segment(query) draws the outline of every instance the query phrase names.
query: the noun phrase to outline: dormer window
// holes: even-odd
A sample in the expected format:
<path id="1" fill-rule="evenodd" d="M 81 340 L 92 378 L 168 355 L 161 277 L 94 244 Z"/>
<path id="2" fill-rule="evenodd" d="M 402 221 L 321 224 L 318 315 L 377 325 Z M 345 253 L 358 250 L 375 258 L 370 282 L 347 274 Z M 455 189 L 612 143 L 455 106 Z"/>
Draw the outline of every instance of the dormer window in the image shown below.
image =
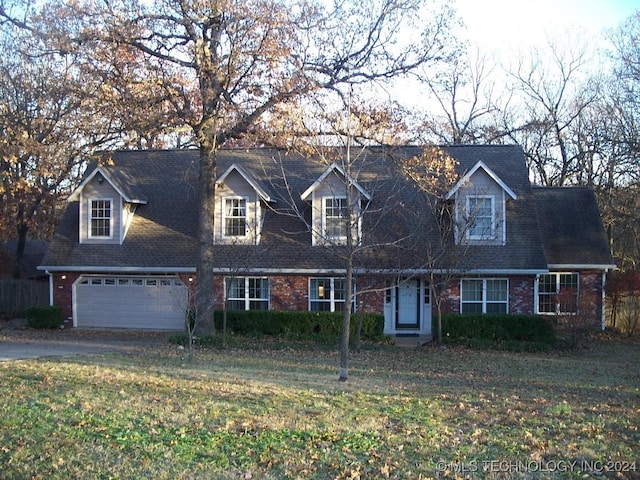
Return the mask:
<path id="1" fill-rule="evenodd" d="M 224 198 L 224 233 L 225 237 L 245 237 L 247 233 L 247 202 L 245 198 Z"/>
<path id="2" fill-rule="evenodd" d="M 473 240 L 493 239 L 495 235 L 495 219 L 494 196 L 467 196 L 467 203 L 466 207 L 467 211 L 468 225 L 467 238 Z"/>
<path id="3" fill-rule="evenodd" d="M 112 199 L 96 199 L 90 201 L 90 237 L 93 238 L 112 238 L 111 220 L 112 220 Z"/>
<path id="4" fill-rule="evenodd" d="M 347 198 L 334 198 L 330 197 L 324 199 L 324 237 L 328 239 L 345 239 L 348 231 L 347 221 L 348 217 Z"/>

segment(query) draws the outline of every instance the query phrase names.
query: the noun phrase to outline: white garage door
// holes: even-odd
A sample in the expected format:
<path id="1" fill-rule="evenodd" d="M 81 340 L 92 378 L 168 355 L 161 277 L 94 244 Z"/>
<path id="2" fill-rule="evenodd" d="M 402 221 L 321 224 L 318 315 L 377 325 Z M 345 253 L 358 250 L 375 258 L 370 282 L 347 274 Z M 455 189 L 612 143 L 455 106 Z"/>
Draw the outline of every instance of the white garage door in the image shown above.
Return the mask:
<path id="1" fill-rule="evenodd" d="M 146 329 L 155 330 L 183 330 L 185 326 L 185 314 L 187 306 L 187 289 L 178 277 L 124 276 L 85 276 L 80 278 L 75 287 L 76 325 L 77 327 Z"/>

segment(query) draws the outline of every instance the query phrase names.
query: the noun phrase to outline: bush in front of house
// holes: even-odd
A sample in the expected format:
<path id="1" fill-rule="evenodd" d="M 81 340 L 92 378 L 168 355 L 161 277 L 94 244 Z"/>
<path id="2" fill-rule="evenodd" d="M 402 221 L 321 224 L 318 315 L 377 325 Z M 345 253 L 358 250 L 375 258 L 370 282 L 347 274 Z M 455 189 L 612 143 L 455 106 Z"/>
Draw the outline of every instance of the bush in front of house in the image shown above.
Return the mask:
<path id="1" fill-rule="evenodd" d="M 235 311 L 230 310 L 226 311 L 227 319 L 227 332 L 233 335 L 261 337 L 262 336 L 278 336 L 302 338 L 313 338 L 334 339 L 341 336 L 343 315 L 339 312 L 316 312 L 276 311 L 272 310 L 266 311 L 255 310 L 251 311 Z M 351 338 L 355 338 L 358 316 L 362 318 L 361 338 L 375 340 L 383 338 L 384 318 L 382 314 L 363 313 L 361 314 L 352 314 L 350 329 Z M 216 331 L 222 332 L 224 311 L 216 311 L 214 315 Z M 215 338 L 208 339 L 198 338 L 198 344 L 215 345 Z M 188 340 L 182 338 L 182 334 L 176 334 L 171 342 L 185 344 Z M 193 314 L 188 313 L 187 318 L 193 323 Z"/>
<path id="2" fill-rule="evenodd" d="M 509 350 L 520 350 L 529 351 L 548 350 L 556 338 L 553 323 L 541 316 L 533 315 L 484 314 L 447 314 L 442 316 L 442 330 L 445 341 L 452 343 L 461 343 L 471 346 L 498 347 Z"/>
<path id="3" fill-rule="evenodd" d="M 287 311 L 255 311 L 227 311 L 227 331 L 240 335 L 283 335 L 296 334 L 304 336 L 318 335 L 323 336 L 340 336 L 342 332 L 342 325 L 343 315 L 339 312 L 309 312 Z M 362 338 L 376 338 L 382 336 L 384 325 L 384 318 L 382 314 L 362 313 Z M 222 329 L 223 311 L 215 311 L 215 323 L 218 330 Z M 355 335 L 357 323 L 357 314 L 352 314 L 350 334 Z"/>
<path id="4" fill-rule="evenodd" d="M 26 322 L 28 327 L 33 328 L 49 329 L 58 328 L 62 325 L 63 321 L 62 309 L 58 306 L 37 306 L 28 308 L 26 312 Z"/>

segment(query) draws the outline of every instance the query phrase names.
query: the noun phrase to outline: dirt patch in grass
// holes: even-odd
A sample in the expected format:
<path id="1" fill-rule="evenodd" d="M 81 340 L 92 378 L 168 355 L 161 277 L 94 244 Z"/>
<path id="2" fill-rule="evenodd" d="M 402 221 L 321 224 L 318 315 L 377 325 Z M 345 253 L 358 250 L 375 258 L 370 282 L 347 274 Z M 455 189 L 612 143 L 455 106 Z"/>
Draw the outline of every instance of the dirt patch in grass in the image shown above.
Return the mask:
<path id="1" fill-rule="evenodd" d="M 0 458 L 6 478 L 538 478 L 583 478 L 595 474 L 605 478 L 639 478 L 640 408 L 639 344 L 601 336 L 583 351 L 542 354 L 509 353 L 449 348 L 402 349 L 390 346 L 372 346 L 352 356 L 350 381 L 337 382 L 338 353 L 321 345 L 236 339 L 234 349 L 198 349 L 193 363 L 184 362 L 184 351 L 170 345 L 150 345 L 133 353 L 7 363 L 0 366 Z"/>

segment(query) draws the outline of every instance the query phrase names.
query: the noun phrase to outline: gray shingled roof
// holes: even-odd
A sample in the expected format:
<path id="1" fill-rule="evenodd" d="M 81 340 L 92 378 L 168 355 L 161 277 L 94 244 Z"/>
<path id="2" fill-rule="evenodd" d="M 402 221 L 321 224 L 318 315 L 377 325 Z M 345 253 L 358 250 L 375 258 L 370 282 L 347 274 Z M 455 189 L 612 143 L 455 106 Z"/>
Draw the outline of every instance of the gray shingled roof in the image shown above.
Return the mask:
<path id="1" fill-rule="evenodd" d="M 533 187 L 532 192 L 534 196 L 540 229 L 544 242 L 545 254 L 549 265 L 614 265 L 610 250 L 606 233 L 602 223 L 596 198 L 592 188 L 588 187 Z"/>
<path id="2" fill-rule="evenodd" d="M 169 150 L 165 151 L 123 151 L 109 154 L 112 161 L 102 169 L 120 179 L 130 179 L 138 192 L 146 197 L 148 204 L 138 206 L 123 245 L 78 244 L 78 202 L 70 202 L 42 265 L 54 269 L 70 267 L 94 270 L 122 268 L 129 271 L 154 269 L 191 270 L 195 268 L 197 257 L 197 206 L 198 150 Z M 329 166 L 280 150 L 258 149 L 221 149 L 218 155 L 218 172 L 222 173 L 234 163 L 256 176 L 261 185 L 275 196 L 274 210 L 266 209 L 260 246 L 214 246 L 217 268 L 254 269 L 343 270 L 343 263 L 335 251 L 312 245 L 310 233 L 303 222 L 292 213 L 293 205 L 310 220 L 310 206 L 299 197 Z M 358 258 L 359 267 L 393 269 L 426 267 L 421 257 L 428 239 L 425 233 L 434 226 L 424 211 L 422 194 L 408 180 L 398 175 L 394 160 L 419 153 L 418 146 L 391 150 L 373 149 L 354 164 L 352 176 L 372 196 L 371 213 L 364 221 L 365 243 L 381 245 L 369 250 Z M 505 246 L 476 246 L 466 260 L 469 266 L 477 270 L 509 271 L 544 271 L 550 263 L 542 247 L 550 226 L 540 230 L 536 213 L 537 190 L 530 187 L 523 153 L 519 146 L 454 146 L 445 148 L 458 160 L 461 175 L 482 159 L 519 197 L 507 205 L 507 241 Z M 582 227 L 602 228 L 597 208 Z M 581 254 L 588 258 L 593 247 L 577 239 L 575 246 L 588 248 Z M 600 254 L 589 263 L 612 263 Z M 407 237 L 397 245 L 390 246 L 387 240 Z M 416 230 L 422 233 L 416 242 Z"/>

